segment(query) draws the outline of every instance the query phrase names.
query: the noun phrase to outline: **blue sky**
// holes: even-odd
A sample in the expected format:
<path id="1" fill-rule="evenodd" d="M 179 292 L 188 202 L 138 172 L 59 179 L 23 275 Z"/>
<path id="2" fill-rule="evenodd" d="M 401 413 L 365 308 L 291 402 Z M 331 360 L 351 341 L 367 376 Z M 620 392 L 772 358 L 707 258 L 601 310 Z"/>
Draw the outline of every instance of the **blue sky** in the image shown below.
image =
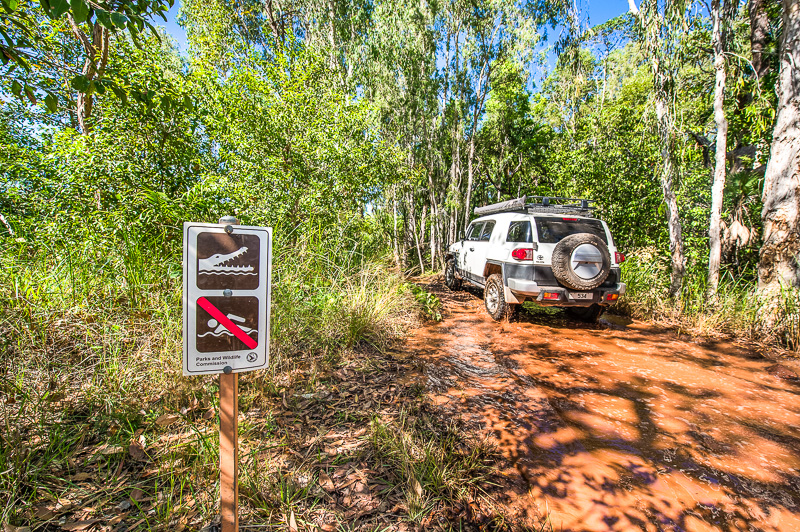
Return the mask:
<path id="1" fill-rule="evenodd" d="M 588 6 L 590 22 L 592 26 L 596 26 L 628 11 L 628 4 L 627 0 L 618 0 L 604 1 L 598 0 L 594 2 L 587 2 L 585 6 L 579 6 L 585 9 Z"/>
<path id="2" fill-rule="evenodd" d="M 180 0 L 176 0 L 174 5 L 169 11 L 167 16 L 168 20 L 165 24 L 161 19 L 157 19 L 158 25 L 164 26 L 167 31 L 175 40 L 182 52 L 187 52 L 188 50 L 185 31 L 178 25 L 176 21 L 180 4 Z"/>
<path id="3" fill-rule="evenodd" d="M 607 1 L 597 0 L 593 2 L 586 1 L 579 3 L 579 8 L 584 12 L 588 9 L 589 21 L 592 26 L 600 24 L 623 13 L 627 12 L 628 8 L 627 0 L 613 0 Z M 169 10 L 167 23 L 160 21 L 167 31 L 176 41 L 181 51 L 185 53 L 188 49 L 185 32 L 176 22 L 178 12 L 180 4 L 180 0 L 176 0 L 174 6 Z"/>

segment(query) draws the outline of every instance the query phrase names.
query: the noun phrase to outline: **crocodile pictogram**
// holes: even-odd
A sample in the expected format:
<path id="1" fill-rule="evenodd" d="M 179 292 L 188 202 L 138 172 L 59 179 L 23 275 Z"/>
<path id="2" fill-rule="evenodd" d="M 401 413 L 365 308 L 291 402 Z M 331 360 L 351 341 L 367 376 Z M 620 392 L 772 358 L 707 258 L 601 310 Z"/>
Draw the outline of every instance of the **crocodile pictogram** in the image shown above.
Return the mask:
<path id="1" fill-rule="evenodd" d="M 249 273 L 254 270 L 253 266 L 226 266 L 225 263 L 234 259 L 242 255 L 247 252 L 248 248 L 244 246 L 239 249 L 229 254 L 215 254 L 207 258 L 198 260 L 198 267 L 199 273 L 214 274 L 252 275 L 256 273 Z"/>

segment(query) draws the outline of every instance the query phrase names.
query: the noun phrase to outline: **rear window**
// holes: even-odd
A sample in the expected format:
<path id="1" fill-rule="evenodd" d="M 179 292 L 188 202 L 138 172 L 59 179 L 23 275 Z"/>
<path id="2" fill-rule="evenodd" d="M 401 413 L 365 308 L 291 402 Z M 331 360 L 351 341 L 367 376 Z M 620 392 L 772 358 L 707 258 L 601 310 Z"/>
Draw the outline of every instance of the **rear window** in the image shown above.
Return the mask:
<path id="1" fill-rule="evenodd" d="M 530 221 L 515 221 L 510 224 L 507 238 L 507 242 L 524 243 L 532 243 L 531 226 Z"/>
<path id="2" fill-rule="evenodd" d="M 589 233 L 597 236 L 607 243 L 607 237 L 601 221 L 590 219 L 579 219 L 566 217 L 562 218 L 541 218 L 535 218 L 540 243 L 557 243 L 565 237 L 577 233 Z"/>

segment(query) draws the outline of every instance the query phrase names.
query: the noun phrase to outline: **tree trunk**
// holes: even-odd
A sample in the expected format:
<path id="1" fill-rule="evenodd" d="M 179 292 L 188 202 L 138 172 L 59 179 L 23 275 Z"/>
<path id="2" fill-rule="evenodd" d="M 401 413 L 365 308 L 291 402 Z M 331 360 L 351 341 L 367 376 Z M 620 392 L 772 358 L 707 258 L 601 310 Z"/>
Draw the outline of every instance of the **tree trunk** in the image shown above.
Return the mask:
<path id="1" fill-rule="evenodd" d="M 465 221 L 464 228 L 466 229 L 470 221 L 472 212 L 470 208 L 472 187 L 473 183 L 473 165 L 475 145 L 474 144 L 474 135 L 472 135 L 470 139 L 468 155 L 467 168 L 468 179 L 467 182 L 467 187 L 465 201 Z"/>
<path id="2" fill-rule="evenodd" d="M 436 235 L 437 231 L 437 223 L 438 213 L 435 207 L 432 207 L 431 215 L 430 230 L 430 248 L 431 258 L 430 256 L 431 271 L 436 269 L 435 265 L 437 245 Z"/>
<path id="3" fill-rule="evenodd" d="M 403 237 L 401 241 L 401 247 L 400 252 L 401 262 L 403 269 L 401 272 L 401 275 L 405 276 L 405 272 L 407 267 L 407 255 L 408 240 L 411 238 L 407 230 L 408 217 L 406 211 L 409 209 L 401 209 L 401 233 Z M 402 206 L 402 202 L 400 205 Z"/>
<path id="4" fill-rule="evenodd" d="M 685 270 L 683 249 L 682 230 L 674 187 L 675 167 L 673 153 L 673 116 L 670 108 L 671 82 L 668 73 L 662 64 L 661 14 L 652 12 L 653 8 L 657 9 L 658 5 L 651 6 L 647 16 L 636 7 L 635 0 L 628 0 L 630 12 L 636 17 L 644 33 L 644 44 L 646 54 L 651 57 L 651 68 L 655 97 L 655 108 L 658 124 L 658 129 L 663 165 L 660 179 L 667 211 L 671 259 L 671 277 L 669 296 L 674 299 L 680 297 Z"/>
<path id="5" fill-rule="evenodd" d="M 395 262 L 399 272 L 402 274 L 404 267 L 401 261 L 401 257 L 399 247 L 400 247 L 398 233 L 398 217 L 397 194 L 397 188 L 395 185 L 392 189 L 393 226 L 393 250 Z"/>
<path id="6" fill-rule="evenodd" d="M 712 45 L 714 56 L 713 62 L 715 73 L 714 118 L 716 126 L 716 151 L 712 190 L 712 199 L 709 229 L 709 246 L 708 297 L 716 298 L 719 281 L 719 273 L 721 256 L 720 225 L 726 174 L 726 164 L 728 124 L 724 109 L 724 96 L 726 81 L 723 29 L 723 25 L 727 22 L 720 7 L 720 0 L 712 0 L 712 18 L 713 22 L 712 37 Z"/>
<path id="7" fill-rule="evenodd" d="M 427 205 L 424 204 L 421 219 L 420 228 L 418 231 L 416 223 L 414 223 L 414 234 L 416 242 L 416 247 L 420 268 L 420 273 L 424 275 L 424 261 L 422 255 L 421 248 L 422 244 L 422 240 L 424 236 L 426 217 Z M 411 197 L 413 203 L 413 194 Z"/>
<path id="8" fill-rule="evenodd" d="M 491 66 L 487 57 L 484 61 L 478 80 L 478 87 L 472 119 L 472 126 L 470 132 L 468 158 L 468 182 L 465 201 L 465 223 L 464 228 L 466 229 L 469 223 L 471 215 L 470 207 L 474 171 L 475 141 L 478 122 L 479 117 L 482 112 L 484 100 L 486 95 L 485 85 L 488 81 L 491 70 Z"/>
<path id="9" fill-rule="evenodd" d="M 75 22 L 71 15 L 67 15 L 67 19 L 73 34 L 83 47 L 87 55 L 84 65 L 81 72 L 89 82 L 100 80 L 103 76 L 107 63 L 109 51 L 109 30 L 103 27 L 98 23 L 88 24 L 92 34 L 91 40 Z M 91 130 L 88 121 L 91 117 L 93 106 L 93 97 L 89 94 L 78 92 L 76 109 L 79 128 L 83 134 L 88 134 Z"/>
<path id="10" fill-rule="evenodd" d="M 421 241 L 418 230 L 413 192 L 409 192 L 404 196 L 407 206 L 409 222 L 411 226 L 412 248 L 416 249 L 417 255 L 420 265 L 421 271 L 424 267 L 422 264 L 422 258 L 420 250 L 421 245 Z"/>
<path id="11" fill-rule="evenodd" d="M 760 82 L 769 70 L 769 60 L 763 57 L 764 50 L 767 46 L 767 42 L 769 30 L 769 18 L 765 8 L 766 0 L 750 0 L 749 10 L 750 26 L 750 36 L 752 55 L 752 62 L 754 70 Z"/>
<path id="12" fill-rule="evenodd" d="M 678 298 L 681 292 L 683 280 L 685 273 L 682 234 L 682 226 L 680 221 L 676 196 L 673 189 L 675 172 L 672 149 L 673 140 L 672 125 L 672 117 L 663 87 L 664 79 L 664 74 L 659 72 L 655 66 L 655 77 L 657 81 L 656 98 L 656 108 L 663 166 L 661 176 L 661 185 L 667 209 L 671 259 L 671 279 L 669 293 L 670 298 Z"/>
<path id="13" fill-rule="evenodd" d="M 777 317 L 776 311 L 782 289 L 800 287 L 800 3 L 796 0 L 783 0 L 783 29 L 780 60 L 780 69 L 777 86 L 778 100 L 776 119 L 762 198 L 763 243 L 760 253 L 758 292 L 767 301 L 761 317 L 764 328 L 771 328 Z"/>
<path id="14" fill-rule="evenodd" d="M 333 0 L 328 0 L 328 4 L 329 32 L 328 36 L 330 48 L 330 67 L 333 73 L 337 73 L 338 69 L 338 57 L 337 59 L 338 52 L 336 42 L 336 31 L 335 20 L 336 16 L 335 7 Z"/>

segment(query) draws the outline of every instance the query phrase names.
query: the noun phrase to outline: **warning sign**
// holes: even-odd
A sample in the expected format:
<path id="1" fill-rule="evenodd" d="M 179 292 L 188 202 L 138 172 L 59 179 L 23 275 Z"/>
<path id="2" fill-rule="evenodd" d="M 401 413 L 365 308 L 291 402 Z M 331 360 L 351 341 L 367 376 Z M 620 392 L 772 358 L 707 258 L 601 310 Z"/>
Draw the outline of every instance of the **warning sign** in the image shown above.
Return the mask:
<path id="1" fill-rule="evenodd" d="M 186 223 L 184 229 L 184 375 L 222 373 L 228 366 L 234 373 L 267 367 L 268 362 L 271 255 L 271 229 L 248 226 Z"/>
<path id="2" fill-rule="evenodd" d="M 233 234 L 204 232 L 198 235 L 197 244 L 197 287 L 201 289 L 241 289 L 250 290 L 258 288 L 260 280 L 257 266 L 260 258 L 260 239 L 257 235 L 245 234 Z"/>

